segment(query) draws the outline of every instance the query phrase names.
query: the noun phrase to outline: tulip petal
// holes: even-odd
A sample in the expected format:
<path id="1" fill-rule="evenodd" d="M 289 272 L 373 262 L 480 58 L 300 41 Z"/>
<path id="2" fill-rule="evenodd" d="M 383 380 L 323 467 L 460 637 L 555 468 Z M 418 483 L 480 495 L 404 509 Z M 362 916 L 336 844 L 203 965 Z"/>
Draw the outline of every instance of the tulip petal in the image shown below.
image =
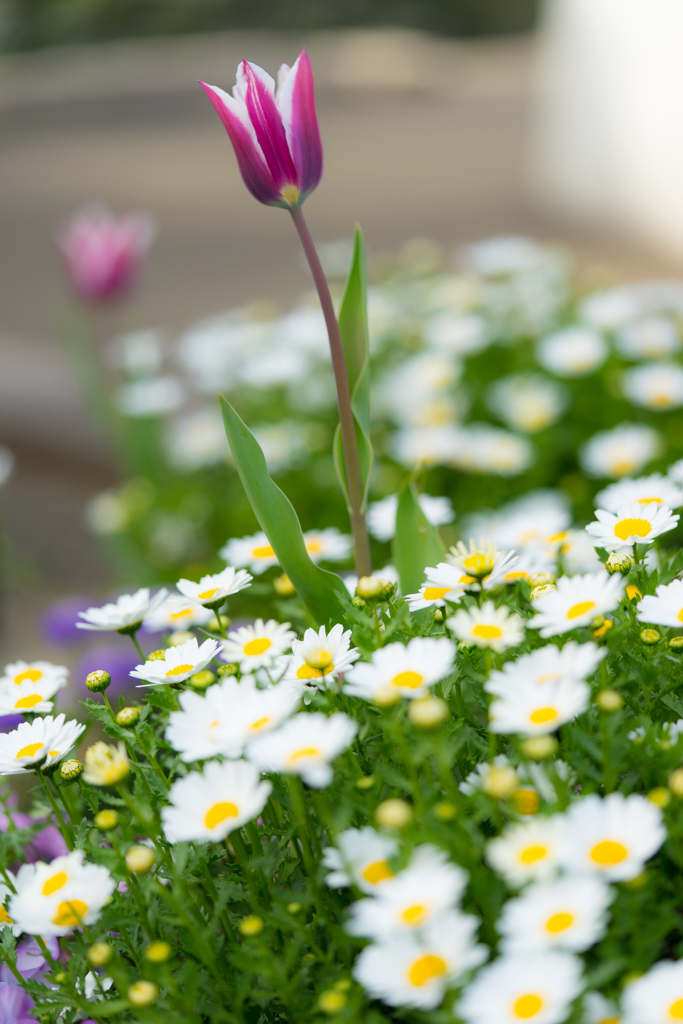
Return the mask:
<path id="1" fill-rule="evenodd" d="M 297 173 L 291 156 L 281 115 L 275 101 L 273 79 L 257 66 L 245 61 L 240 68 L 247 81 L 246 94 L 246 110 L 279 193 L 286 185 L 297 185 Z"/>
<path id="2" fill-rule="evenodd" d="M 287 140 L 297 174 L 297 184 L 302 199 L 317 187 L 323 174 L 323 153 L 316 115 L 313 72 L 309 56 L 304 48 L 288 75 L 280 75 L 280 87 L 278 91 L 278 101 Z"/>
<path id="3" fill-rule="evenodd" d="M 266 205 L 282 205 L 282 199 L 248 116 L 244 103 L 219 88 L 200 82 L 222 121 L 232 143 L 243 180 L 247 188 L 256 199 Z"/>

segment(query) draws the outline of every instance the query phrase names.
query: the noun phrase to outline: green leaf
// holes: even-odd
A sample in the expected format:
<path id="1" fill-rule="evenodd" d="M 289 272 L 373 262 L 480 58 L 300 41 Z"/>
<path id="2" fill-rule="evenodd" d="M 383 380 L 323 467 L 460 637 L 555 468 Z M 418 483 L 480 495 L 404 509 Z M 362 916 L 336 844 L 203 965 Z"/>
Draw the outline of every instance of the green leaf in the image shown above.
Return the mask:
<path id="1" fill-rule="evenodd" d="M 444 548 L 434 527 L 429 524 L 419 504 L 417 491 L 413 482 L 410 478 L 399 493 L 394 544 L 394 563 L 398 571 L 401 593 L 405 595 L 417 592 L 424 581 L 424 571 L 426 567 L 433 566 L 443 560 Z"/>
<path id="2" fill-rule="evenodd" d="M 370 437 L 369 337 L 367 311 L 367 278 L 364 243 L 361 228 L 356 226 L 352 262 L 339 317 L 339 326 L 348 380 L 358 448 L 363 490 L 363 508 L 365 506 L 374 457 Z M 348 505 L 349 501 L 341 428 L 337 426 L 333 443 L 333 452 L 336 470 Z"/>
<path id="3" fill-rule="evenodd" d="M 264 455 L 256 439 L 226 399 L 220 395 L 221 409 L 226 432 L 236 467 L 249 501 L 261 528 L 268 538 L 280 565 L 289 578 L 314 619 L 321 624 L 341 622 L 350 603 L 348 591 L 339 576 L 324 570 L 314 564 L 307 553 L 300 523 L 291 502 L 269 476 Z"/>

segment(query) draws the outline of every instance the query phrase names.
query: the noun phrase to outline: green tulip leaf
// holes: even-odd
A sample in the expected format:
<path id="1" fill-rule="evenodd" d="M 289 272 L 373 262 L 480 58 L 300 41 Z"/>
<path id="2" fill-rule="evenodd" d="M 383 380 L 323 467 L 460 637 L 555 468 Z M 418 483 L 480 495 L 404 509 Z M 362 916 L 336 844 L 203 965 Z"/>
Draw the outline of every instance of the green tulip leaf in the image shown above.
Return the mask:
<path id="1" fill-rule="evenodd" d="M 424 581 L 425 567 L 434 566 L 443 559 L 444 549 L 436 529 L 428 522 L 420 505 L 415 485 L 410 479 L 399 493 L 394 542 L 393 547 L 394 563 L 398 571 L 401 593 L 405 595 L 417 592 Z"/>

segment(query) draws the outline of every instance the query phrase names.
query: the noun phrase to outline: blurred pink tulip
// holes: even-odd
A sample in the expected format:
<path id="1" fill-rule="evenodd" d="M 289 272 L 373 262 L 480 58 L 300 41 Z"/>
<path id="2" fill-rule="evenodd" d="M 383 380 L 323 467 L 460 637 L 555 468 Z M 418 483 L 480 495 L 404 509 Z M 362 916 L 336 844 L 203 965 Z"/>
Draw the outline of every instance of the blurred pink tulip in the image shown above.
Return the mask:
<path id="1" fill-rule="evenodd" d="M 117 218 L 105 206 L 91 205 L 79 210 L 58 234 L 57 243 L 66 265 L 72 287 L 78 296 L 87 302 L 100 304 L 115 300 L 126 294 L 137 282 L 155 232 L 152 220 L 147 215 L 130 213 Z"/>
<path id="2" fill-rule="evenodd" d="M 224 124 L 233 145 L 244 183 L 253 196 L 262 203 L 289 209 L 299 206 L 317 186 L 323 174 L 323 156 L 315 109 L 313 72 L 308 54 L 303 50 L 292 68 L 283 64 L 279 70 L 277 92 L 274 80 L 257 65 L 244 61 L 239 66 L 232 96 L 219 88 L 200 82 Z"/>

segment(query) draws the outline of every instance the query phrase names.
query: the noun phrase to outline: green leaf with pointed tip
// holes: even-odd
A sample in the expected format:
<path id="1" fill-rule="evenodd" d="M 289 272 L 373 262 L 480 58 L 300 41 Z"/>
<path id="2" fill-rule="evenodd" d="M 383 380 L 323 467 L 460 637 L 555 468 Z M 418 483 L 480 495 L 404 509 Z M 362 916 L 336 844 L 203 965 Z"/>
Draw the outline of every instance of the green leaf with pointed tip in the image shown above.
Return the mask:
<path id="1" fill-rule="evenodd" d="M 355 233 L 353 257 L 339 317 L 339 326 L 351 396 L 363 488 L 363 508 L 365 506 L 373 461 L 373 451 L 370 439 L 369 337 L 367 311 L 367 278 L 364 243 L 361 230 L 358 226 Z M 338 425 L 333 442 L 333 452 L 336 470 L 348 505 L 348 492 L 341 429 Z"/>
<path id="2" fill-rule="evenodd" d="M 344 583 L 338 575 L 326 571 L 315 565 L 308 555 L 298 517 L 290 501 L 269 476 L 264 455 L 256 439 L 230 404 L 221 394 L 220 403 L 226 432 L 235 464 L 249 501 L 262 530 L 266 535 L 284 572 L 288 575 L 298 594 L 316 621 L 322 624 L 342 622 L 346 609 L 350 606 L 350 598 Z"/>
<path id="3" fill-rule="evenodd" d="M 396 528 L 393 546 L 394 562 L 398 572 L 401 592 L 404 595 L 417 592 L 424 581 L 424 571 L 426 567 L 434 566 L 443 559 L 444 549 L 436 530 L 427 520 L 419 503 L 417 491 L 413 482 L 409 480 L 399 493 L 396 521 Z"/>

